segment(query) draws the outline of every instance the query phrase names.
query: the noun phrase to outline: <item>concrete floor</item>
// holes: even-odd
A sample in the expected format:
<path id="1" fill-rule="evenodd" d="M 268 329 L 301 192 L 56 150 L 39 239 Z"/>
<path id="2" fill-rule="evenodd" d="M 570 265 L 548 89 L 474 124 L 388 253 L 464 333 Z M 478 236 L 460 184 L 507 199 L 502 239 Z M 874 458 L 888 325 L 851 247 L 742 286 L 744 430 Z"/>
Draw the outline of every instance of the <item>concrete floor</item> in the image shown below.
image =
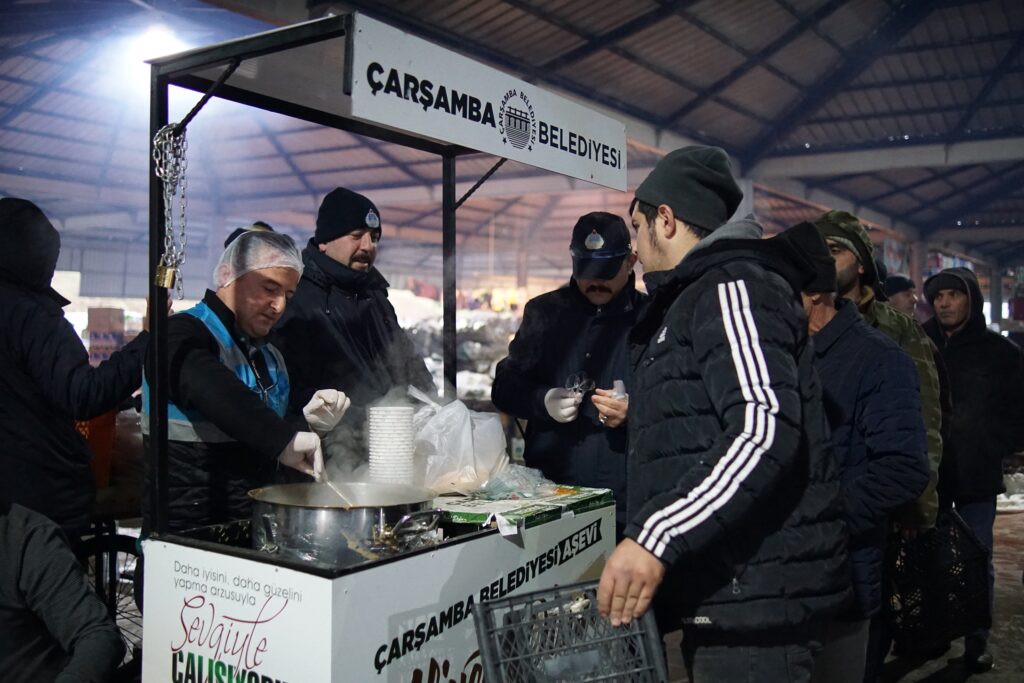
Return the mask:
<path id="1" fill-rule="evenodd" d="M 1024 679 L 1024 586 L 1021 581 L 1024 568 L 1024 513 L 997 515 L 995 530 L 994 556 L 996 573 L 994 622 L 989 647 L 995 659 L 995 668 L 988 673 L 972 675 L 965 670 L 960 659 L 963 653 L 963 640 L 955 641 L 949 651 L 939 658 L 928 661 L 910 661 L 890 657 L 887 662 L 884 677 L 885 683 L 961 683 L 968 680 L 989 683 L 1021 683 Z M 679 646 L 681 637 L 678 632 L 666 638 L 666 652 L 669 664 L 669 676 L 671 683 L 684 683 L 688 681 L 682 662 Z"/>

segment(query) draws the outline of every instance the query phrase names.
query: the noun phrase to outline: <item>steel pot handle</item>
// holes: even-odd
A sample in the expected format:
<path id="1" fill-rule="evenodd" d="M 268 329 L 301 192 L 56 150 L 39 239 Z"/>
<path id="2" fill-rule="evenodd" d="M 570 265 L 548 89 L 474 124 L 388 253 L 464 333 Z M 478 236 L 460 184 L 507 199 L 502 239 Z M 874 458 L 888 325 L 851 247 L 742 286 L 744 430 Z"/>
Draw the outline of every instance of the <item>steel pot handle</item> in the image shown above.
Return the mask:
<path id="1" fill-rule="evenodd" d="M 394 537 L 411 534 L 416 534 L 429 532 L 435 530 L 439 524 L 443 515 L 442 510 L 438 509 L 420 511 L 404 515 L 392 528 L 390 533 Z"/>

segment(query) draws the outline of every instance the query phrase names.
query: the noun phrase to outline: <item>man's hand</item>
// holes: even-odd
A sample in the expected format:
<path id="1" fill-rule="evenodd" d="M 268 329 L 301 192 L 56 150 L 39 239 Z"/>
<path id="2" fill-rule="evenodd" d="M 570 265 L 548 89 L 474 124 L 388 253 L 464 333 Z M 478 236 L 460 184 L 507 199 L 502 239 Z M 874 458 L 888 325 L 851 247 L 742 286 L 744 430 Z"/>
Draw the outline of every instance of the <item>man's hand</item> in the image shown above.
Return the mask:
<path id="1" fill-rule="evenodd" d="M 303 409 L 303 414 L 309 427 L 321 437 L 327 435 L 340 421 L 351 404 L 350 400 L 344 393 L 334 389 L 322 389 L 315 392 L 312 398 Z"/>
<path id="2" fill-rule="evenodd" d="M 581 395 L 571 389 L 557 388 L 550 389 L 545 395 L 544 400 L 545 409 L 554 420 L 560 423 L 567 423 L 575 420 L 578 414 L 578 407 L 581 401 Z"/>
<path id="3" fill-rule="evenodd" d="M 319 436 L 312 432 L 298 432 L 281 453 L 278 458 L 281 463 L 313 477 L 318 480 L 323 473 L 324 469 L 322 449 Z"/>
<path id="4" fill-rule="evenodd" d="M 628 406 L 628 394 L 623 398 L 614 398 L 613 390 L 595 389 L 591 400 L 599 414 L 599 421 L 608 428 L 616 428 L 626 422 Z"/>
<path id="5" fill-rule="evenodd" d="M 600 613 L 610 619 L 613 626 L 630 623 L 631 619 L 641 617 L 649 607 L 654 595 L 664 576 L 665 568 L 660 560 L 631 539 L 626 539 L 617 546 L 606 564 L 601 576 L 597 594 Z"/>

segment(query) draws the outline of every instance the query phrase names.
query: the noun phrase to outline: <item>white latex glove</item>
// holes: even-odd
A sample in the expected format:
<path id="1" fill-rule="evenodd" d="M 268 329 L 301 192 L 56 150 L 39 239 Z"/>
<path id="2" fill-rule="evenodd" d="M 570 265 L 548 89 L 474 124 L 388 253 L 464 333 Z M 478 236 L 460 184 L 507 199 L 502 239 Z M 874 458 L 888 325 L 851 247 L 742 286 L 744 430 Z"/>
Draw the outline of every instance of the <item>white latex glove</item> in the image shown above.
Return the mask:
<path id="1" fill-rule="evenodd" d="M 560 423 L 567 423 L 575 420 L 578 414 L 578 407 L 582 401 L 582 395 L 569 389 L 555 387 L 549 390 L 544 396 L 544 405 L 549 415 L 556 421 Z"/>
<path id="2" fill-rule="evenodd" d="M 298 432 L 277 458 L 281 463 L 313 477 L 318 480 L 323 476 L 324 467 L 322 450 L 319 436 L 312 432 Z"/>
<path id="3" fill-rule="evenodd" d="M 324 436 L 332 430 L 342 418 L 351 403 L 350 399 L 343 393 L 334 389 L 322 389 L 315 392 L 312 398 L 303 409 L 303 413 L 309 427 L 320 436 Z"/>

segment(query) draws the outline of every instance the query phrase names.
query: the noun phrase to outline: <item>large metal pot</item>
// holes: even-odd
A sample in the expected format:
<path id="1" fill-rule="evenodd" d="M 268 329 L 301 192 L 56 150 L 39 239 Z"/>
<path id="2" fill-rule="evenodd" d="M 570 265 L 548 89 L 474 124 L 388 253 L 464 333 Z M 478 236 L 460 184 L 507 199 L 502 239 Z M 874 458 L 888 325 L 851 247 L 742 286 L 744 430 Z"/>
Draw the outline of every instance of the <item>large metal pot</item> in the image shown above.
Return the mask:
<path id="1" fill-rule="evenodd" d="M 435 529 L 441 513 L 429 509 L 433 494 L 427 489 L 397 484 L 355 483 L 335 485 L 350 503 L 351 508 L 325 483 L 299 483 L 264 487 L 250 491 L 249 496 L 253 499 L 252 538 L 255 549 L 305 561 L 316 561 L 337 566 L 347 566 L 399 553 L 421 542 L 425 535 Z"/>

